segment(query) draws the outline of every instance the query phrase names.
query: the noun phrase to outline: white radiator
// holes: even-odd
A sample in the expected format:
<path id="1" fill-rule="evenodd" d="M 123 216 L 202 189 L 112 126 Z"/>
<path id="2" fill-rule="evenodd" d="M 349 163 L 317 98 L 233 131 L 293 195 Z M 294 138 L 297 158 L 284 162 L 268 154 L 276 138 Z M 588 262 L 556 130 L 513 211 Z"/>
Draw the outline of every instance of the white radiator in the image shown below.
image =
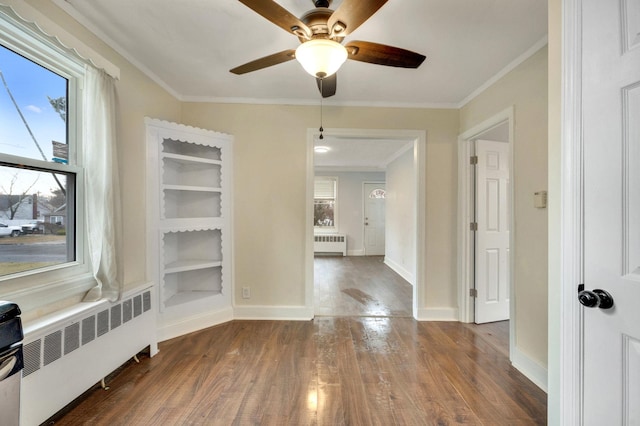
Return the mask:
<path id="1" fill-rule="evenodd" d="M 157 352 L 156 323 L 153 302 L 153 288 L 128 292 L 120 302 L 112 303 L 105 301 L 80 305 L 36 321 L 38 324 L 25 324 L 24 355 L 24 365 L 21 395 L 21 425 L 39 425 L 146 347 L 150 347 L 152 356 Z"/>
<path id="2" fill-rule="evenodd" d="M 314 253 L 342 253 L 343 256 L 346 256 L 347 250 L 346 235 L 342 234 L 315 234 L 314 237 Z"/>

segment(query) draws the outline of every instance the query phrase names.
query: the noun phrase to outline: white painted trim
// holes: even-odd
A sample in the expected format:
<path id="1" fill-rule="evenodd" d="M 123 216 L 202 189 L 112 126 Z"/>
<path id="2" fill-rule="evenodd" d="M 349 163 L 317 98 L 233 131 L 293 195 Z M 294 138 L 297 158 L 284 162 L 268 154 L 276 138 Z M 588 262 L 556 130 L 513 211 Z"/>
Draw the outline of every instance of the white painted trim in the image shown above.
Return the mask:
<path id="1" fill-rule="evenodd" d="M 182 96 L 177 99 L 186 102 L 218 103 L 241 104 L 266 105 L 318 106 L 318 99 L 312 99 L 260 98 L 224 97 L 193 96 Z M 323 101 L 323 106 L 358 107 L 387 108 L 406 108 L 449 109 L 460 109 L 457 103 L 416 102 L 414 103 L 407 102 L 403 103 L 399 102 L 367 101 L 341 101 L 329 100 L 326 97 Z"/>
<path id="2" fill-rule="evenodd" d="M 374 172 L 381 173 L 379 172 L 385 173 L 385 168 L 370 166 L 315 166 L 315 171 L 318 172 Z"/>
<path id="3" fill-rule="evenodd" d="M 83 15 L 76 10 L 73 6 L 65 0 L 52 0 L 54 3 L 86 28 L 98 38 L 109 46 L 130 63 L 174 97 L 179 100 L 183 100 L 179 94 L 163 80 L 147 67 L 139 61 L 125 49 L 108 36 Z"/>
<path id="4" fill-rule="evenodd" d="M 413 286 L 415 285 L 415 279 L 414 275 L 410 271 L 406 270 L 403 266 L 392 260 L 386 257 L 385 256 L 384 263 L 390 268 Z"/>
<path id="5" fill-rule="evenodd" d="M 422 321 L 458 321 L 459 314 L 458 309 L 454 308 L 446 307 L 440 308 L 421 308 L 417 310 L 418 314 L 415 320 Z"/>
<path id="6" fill-rule="evenodd" d="M 305 258 L 304 262 L 305 272 L 305 308 L 314 311 L 314 237 L 315 233 L 314 222 L 314 199 L 315 181 L 314 158 L 314 137 L 317 132 L 317 129 L 307 129 L 306 166 L 307 173 L 306 178 L 306 184 L 305 235 Z"/>
<path id="7" fill-rule="evenodd" d="M 547 384 L 548 373 L 547 369 L 539 364 L 531 358 L 516 348 L 510 352 L 510 356 L 512 365 L 525 376 L 541 389 L 547 393 Z"/>
<path id="8" fill-rule="evenodd" d="M 416 261 L 415 284 L 413 288 L 413 317 L 419 319 L 419 304 L 424 301 L 424 296 L 426 286 L 424 264 L 426 240 L 426 130 L 343 129 L 324 129 L 325 136 L 405 140 L 412 140 L 414 152 L 414 166 L 416 197 L 416 205 L 414 214 L 416 235 L 415 246 Z M 314 137 L 318 135 L 318 130 L 310 127 L 307 131 L 307 211 L 305 271 L 305 307 L 313 313 L 314 307 L 313 248 L 313 225 L 312 221 L 313 213 L 312 209 L 313 201 L 313 180 L 314 176 L 313 155 Z"/>
<path id="9" fill-rule="evenodd" d="M 307 306 L 257 306 L 243 305 L 243 306 L 234 306 L 233 320 L 277 320 L 300 321 L 308 321 L 314 318 L 313 304 L 310 308 Z"/>
<path id="10" fill-rule="evenodd" d="M 180 336 L 230 321 L 234 319 L 234 308 L 227 307 L 223 309 L 213 312 L 207 312 L 183 318 L 179 321 L 170 320 L 167 324 L 163 324 L 161 319 L 159 319 L 158 328 L 158 342 L 165 341 Z"/>
<path id="11" fill-rule="evenodd" d="M 23 20 L 34 23 L 42 32 L 56 39 L 64 46 L 74 51 L 81 58 L 90 62 L 95 66 L 104 70 L 111 76 L 116 79 L 120 79 L 120 69 L 108 60 L 44 15 L 39 11 L 22 0 L 1 0 L 1 4 L 7 5 Z M 56 4 L 61 3 L 69 4 L 62 0 L 53 0 Z"/>
<path id="12" fill-rule="evenodd" d="M 528 49 L 505 67 L 457 104 L 457 108 L 460 109 L 482 93 L 499 80 L 518 66 L 531 57 L 548 44 L 548 37 L 546 34 L 545 36 Z"/>
<path id="13" fill-rule="evenodd" d="M 582 411 L 583 398 L 582 365 L 582 325 L 580 313 L 580 306 L 576 301 L 577 285 L 583 282 L 582 269 L 583 258 L 582 245 L 583 212 L 582 207 L 582 72 L 581 64 L 582 58 L 582 0 L 562 0 L 562 106 L 561 117 L 562 133 L 560 166 L 560 194 L 551 197 L 559 203 L 560 220 L 559 237 L 551 236 L 549 243 L 559 242 L 560 246 L 559 277 L 549 280 L 560 287 L 550 289 L 549 297 L 559 297 L 559 311 L 555 317 L 560 324 L 549 323 L 549 329 L 560 326 L 559 341 L 549 341 L 550 354 L 549 361 L 550 373 L 560 375 L 559 389 L 553 389 L 549 397 L 551 407 L 559 406 L 559 413 L 549 413 L 554 419 L 558 419 L 564 424 L 583 424 Z"/>
<path id="14" fill-rule="evenodd" d="M 399 158 L 403 155 L 408 151 L 413 148 L 413 142 L 409 142 L 399 150 L 394 153 L 393 155 L 386 159 L 384 163 L 380 164 L 380 168 L 384 170 L 388 167 L 388 165 Z"/>
<path id="15" fill-rule="evenodd" d="M 474 247 L 474 235 L 470 230 L 469 225 L 474 219 L 473 182 L 474 169 L 469 162 L 469 158 L 473 153 L 472 141 L 484 133 L 506 122 L 509 123 L 509 143 L 511 147 L 509 157 L 510 165 L 510 195 L 511 205 L 510 247 L 515 247 L 514 214 L 513 202 L 515 198 L 513 192 L 514 186 L 514 122 L 515 118 L 513 105 L 461 134 L 458 138 L 458 228 L 457 234 L 458 248 L 457 260 L 458 292 L 458 305 L 460 312 L 460 321 L 467 323 L 474 321 L 474 305 L 473 300 L 469 295 L 474 283 L 473 271 Z M 511 274 L 509 286 L 511 295 L 510 304 L 510 342 L 515 343 L 515 327 L 516 319 L 514 310 L 515 304 L 515 295 L 513 274 Z M 515 249 L 510 251 L 510 271 L 514 270 Z"/>
<path id="16" fill-rule="evenodd" d="M 355 250 L 347 250 L 347 256 L 365 256 L 365 254 L 364 249 L 359 249 Z"/>

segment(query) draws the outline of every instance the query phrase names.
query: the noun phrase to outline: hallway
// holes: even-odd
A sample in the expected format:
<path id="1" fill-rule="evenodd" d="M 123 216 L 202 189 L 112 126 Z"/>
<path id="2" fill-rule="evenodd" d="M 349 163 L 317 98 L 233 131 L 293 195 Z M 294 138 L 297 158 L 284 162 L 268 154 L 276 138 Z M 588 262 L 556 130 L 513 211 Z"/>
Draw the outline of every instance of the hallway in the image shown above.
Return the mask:
<path id="1" fill-rule="evenodd" d="M 314 282 L 315 316 L 361 316 L 384 317 L 412 317 L 412 297 L 413 287 L 406 281 L 383 263 L 384 256 L 357 256 L 353 257 L 331 256 L 315 256 L 314 261 Z"/>

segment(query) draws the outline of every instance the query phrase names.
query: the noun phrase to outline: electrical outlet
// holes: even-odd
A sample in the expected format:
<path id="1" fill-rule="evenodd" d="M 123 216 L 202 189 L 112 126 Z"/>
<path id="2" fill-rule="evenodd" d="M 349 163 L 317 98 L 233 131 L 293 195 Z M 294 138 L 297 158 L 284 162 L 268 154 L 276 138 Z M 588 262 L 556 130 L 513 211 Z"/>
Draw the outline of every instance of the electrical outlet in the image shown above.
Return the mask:
<path id="1" fill-rule="evenodd" d="M 243 287 L 242 290 L 242 298 L 245 299 L 250 299 L 250 287 Z"/>

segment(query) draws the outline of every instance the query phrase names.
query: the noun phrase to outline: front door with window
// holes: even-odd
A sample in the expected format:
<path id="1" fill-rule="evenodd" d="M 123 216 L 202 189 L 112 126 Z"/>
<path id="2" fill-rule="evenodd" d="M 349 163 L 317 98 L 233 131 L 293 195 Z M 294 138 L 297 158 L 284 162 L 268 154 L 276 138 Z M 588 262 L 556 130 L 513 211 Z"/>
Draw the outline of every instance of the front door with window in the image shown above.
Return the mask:
<path id="1" fill-rule="evenodd" d="M 583 293 L 582 302 L 596 305 L 583 310 L 583 383 L 584 387 L 583 420 L 585 425 L 640 425 L 640 284 L 640 0 L 582 0 L 582 74 L 583 146 L 584 232 L 584 283 L 587 293 Z M 604 290 L 613 297 L 614 306 L 605 310 L 603 297 L 591 297 L 596 289 Z"/>
<path id="2" fill-rule="evenodd" d="M 365 255 L 369 256 L 385 254 L 385 199 L 386 195 L 384 183 L 364 183 L 364 235 Z"/>

